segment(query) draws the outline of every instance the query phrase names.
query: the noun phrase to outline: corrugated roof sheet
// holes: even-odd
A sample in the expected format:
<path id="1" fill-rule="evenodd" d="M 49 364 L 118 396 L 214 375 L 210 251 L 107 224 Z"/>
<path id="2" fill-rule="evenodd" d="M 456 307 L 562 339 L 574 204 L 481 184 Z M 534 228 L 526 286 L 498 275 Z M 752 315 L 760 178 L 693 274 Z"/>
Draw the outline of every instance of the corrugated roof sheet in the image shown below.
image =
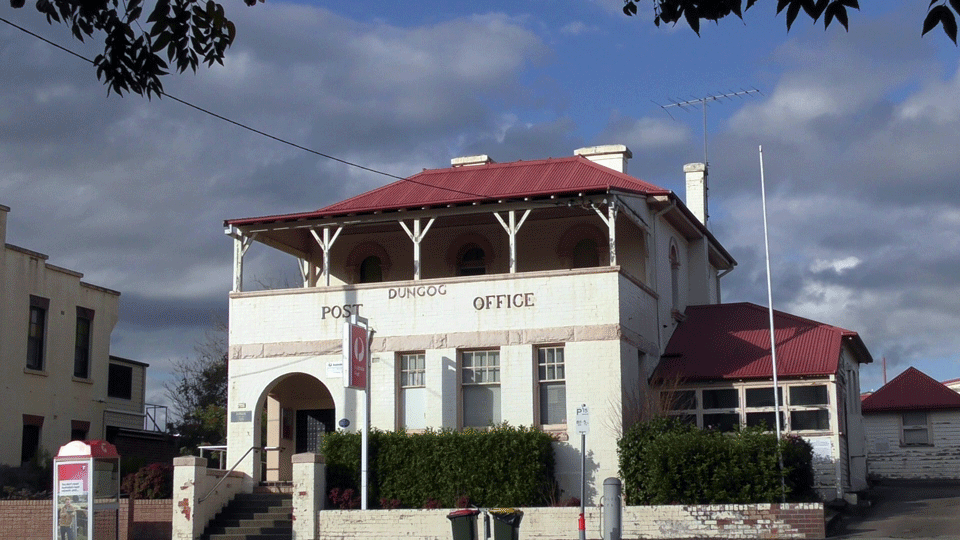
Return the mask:
<path id="1" fill-rule="evenodd" d="M 693 380 L 758 379 L 773 378 L 770 344 L 769 317 L 767 308 L 749 302 L 688 307 L 685 313 L 686 317 L 677 327 L 653 376 L 654 380 Z M 855 332 L 774 310 L 774 320 L 778 377 L 826 376 L 837 372 L 843 339 L 855 339 L 862 363 L 872 361 Z"/>
<path id="2" fill-rule="evenodd" d="M 861 401 L 863 413 L 905 410 L 920 410 L 953 409 L 960 408 L 960 394 L 952 390 L 914 367 L 911 367 L 865 398 Z"/>
<path id="3" fill-rule="evenodd" d="M 455 167 L 424 171 L 410 177 L 311 212 L 274 216 L 228 220 L 231 225 L 343 216 L 356 214 L 495 201 L 559 195 L 605 192 L 613 189 L 647 195 L 667 195 L 669 191 L 591 161 L 581 155 L 563 158 Z"/>

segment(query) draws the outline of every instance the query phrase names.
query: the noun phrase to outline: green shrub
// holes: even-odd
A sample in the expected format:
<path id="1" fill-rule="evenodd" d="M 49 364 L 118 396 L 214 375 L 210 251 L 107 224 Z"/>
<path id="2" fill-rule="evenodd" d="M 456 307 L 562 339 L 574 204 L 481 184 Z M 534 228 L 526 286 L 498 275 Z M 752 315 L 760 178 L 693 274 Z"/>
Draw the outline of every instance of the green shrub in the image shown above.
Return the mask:
<path id="1" fill-rule="evenodd" d="M 32 460 L 17 466 L 0 465 L 0 499 L 45 499 L 50 497 L 52 492 L 53 476 L 52 458 L 49 452 L 41 447 Z"/>
<path id="2" fill-rule="evenodd" d="M 153 463 L 142 468 L 135 473 L 124 476 L 121 485 L 121 491 L 129 494 L 131 499 L 166 499 L 172 497 L 173 477 L 173 466 L 167 463 Z"/>
<path id="3" fill-rule="evenodd" d="M 374 431 L 369 434 L 369 501 L 391 501 L 390 505 L 410 508 L 463 506 L 468 503 L 484 506 L 533 506 L 547 504 L 552 496 L 554 461 L 551 436 L 537 430 L 503 424 L 486 431 L 471 430 L 459 431 L 429 431 L 419 434 Z M 360 434 L 337 432 L 324 437 L 323 450 L 326 460 L 328 490 L 358 489 L 360 482 Z"/>
<path id="4" fill-rule="evenodd" d="M 816 497 L 813 488 L 812 451 L 810 444 L 798 437 L 784 437 L 780 444 L 784 464 L 782 475 L 778 460 L 776 436 L 757 428 L 746 428 L 734 433 L 722 433 L 712 430 L 701 430 L 672 418 L 661 418 L 635 425 L 619 442 L 620 473 L 623 480 L 627 504 L 711 504 L 780 502 L 785 492 L 788 500 L 811 500 Z"/>

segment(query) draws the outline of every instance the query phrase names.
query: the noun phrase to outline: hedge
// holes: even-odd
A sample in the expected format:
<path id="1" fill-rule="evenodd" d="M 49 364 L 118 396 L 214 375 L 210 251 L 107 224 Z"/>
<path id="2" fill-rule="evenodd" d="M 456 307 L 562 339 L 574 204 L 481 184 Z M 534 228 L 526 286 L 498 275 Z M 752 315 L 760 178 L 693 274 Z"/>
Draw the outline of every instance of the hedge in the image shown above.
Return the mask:
<path id="1" fill-rule="evenodd" d="M 776 436 L 759 428 L 747 428 L 731 433 L 700 429 L 671 418 L 660 418 L 634 425 L 618 443 L 621 475 L 627 504 L 719 504 L 780 502 L 784 496 L 791 501 L 812 500 L 816 498 L 813 486 L 812 446 L 800 437 L 788 436 L 782 438 L 779 447 L 783 457 L 782 477 L 778 461 Z"/>
<path id="2" fill-rule="evenodd" d="M 484 507 L 509 506 L 535 506 L 547 504 L 555 498 L 553 439 L 542 431 L 503 424 L 487 430 L 441 431 L 427 431 L 419 434 L 373 431 L 369 434 L 369 471 L 368 494 L 370 506 L 419 508 L 424 507 L 462 507 L 469 503 Z M 329 502 L 335 506 L 350 507 L 360 503 L 355 499 L 360 483 L 360 434 L 339 432 L 325 435 L 322 450 L 326 460 L 328 491 L 333 494 Z"/>

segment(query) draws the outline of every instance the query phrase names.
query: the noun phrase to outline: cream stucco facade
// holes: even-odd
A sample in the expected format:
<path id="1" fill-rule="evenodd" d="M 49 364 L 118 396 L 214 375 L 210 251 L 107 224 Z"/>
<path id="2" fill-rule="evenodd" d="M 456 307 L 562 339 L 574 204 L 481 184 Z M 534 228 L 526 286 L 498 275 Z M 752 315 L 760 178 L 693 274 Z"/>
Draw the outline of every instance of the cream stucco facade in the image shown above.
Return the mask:
<path id="1" fill-rule="evenodd" d="M 4 418 L 0 425 L 0 438 L 10 443 L 0 447 L 0 464 L 19 465 L 23 458 L 30 458 L 42 450 L 54 455 L 59 447 L 75 438 L 105 439 L 108 426 L 143 428 L 143 390 L 146 364 L 109 356 L 110 336 L 117 321 L 119 292 L 84 282 L 81 273 L 50 264 L 46 255 L 6 243 L 8 207 L 0 205 L 0 300 L 0 406 Z"/>
<path id="2" fill-rule="evenodd" d="M 331 431 L 342 418 L 350 421 L 348 431 L 358 428 L 361 392 L 342 387 L 341 340 L 344 322 L 352 313 L 368 319 L 375 332 L 371 348 L 371 425 L 377 429 L 462 428 L 475 422 L 478 407 L 492 420 L 542 428 L 556 435 L 557 480 L 567 496 L 579 495 L 580 439 L 575 430 L 576 407 L 588 405 L 592 429 L 586 439 L 588 502 L 598 500 L 604 479 L 618 474 L 616 442 L 672 331 L 674 321 L 687 305 L 720 302 L 720 277 L 736 264 L 689 209 L 672 193 L 643 194 L 613 189 L 602 192 L 551 195 L 404 211 L 300 219 L 295 222 L 228 222 L 227 231 L 235 240 L 235 289 L 230 296 L 230 361 L 228 463 L 237 462 L 251 447 L 278 446 L 285 450 L 267 452 L 265 471 L 252 451 L 240 463 L 249 480 L 289 480 L 291 454 L 311 450 L 310 425 Z M 243 292 L 243 257 L 250 246 L 275 248 L 294 255 L 302 266 L 302 288 Z M 602 170 L 625 171 L 629 150 L 615 146 L 578 150 Z M 465 263 L 472 248 L 480 248 L 482 271 Z M 379 262 L 374 282 L 363 283 L 371 256 Z M 267 441 L 260 438 L 263 408 L 267 408 Z M 456 159 L 455 167 L 490 160 Z M 583 260 L 583 245 L 596 249 Z"/>

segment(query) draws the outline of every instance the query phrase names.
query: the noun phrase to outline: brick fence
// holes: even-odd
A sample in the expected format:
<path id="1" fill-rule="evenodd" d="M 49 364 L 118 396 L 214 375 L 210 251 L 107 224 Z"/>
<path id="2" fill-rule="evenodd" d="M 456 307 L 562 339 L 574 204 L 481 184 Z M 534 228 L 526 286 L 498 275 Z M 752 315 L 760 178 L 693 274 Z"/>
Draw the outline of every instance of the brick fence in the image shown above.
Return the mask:
<path id="1" fill-rule="evenodd" d="M 155 500 L 133 500 L 125 499 L 120 501 L 119 516 L 119 540 L 169 540 L 171 536 L 172 503 L 171 499 Z M 50 540 L 52 535 L 53 501 L 49 500 L 34 501 L 2 500 L 0 504 L 0 539 L 15 538 L 22 540 Z M 97 513 L 95 526 L 98 531 L 108 529 L 112 532 L 116 515 L 108 510 Z"/>
<path id="2" fill-rule="evenodd" d="M 823 505 L 819 503 L 792 504 L 711 505 L 699 506 L 632 506 L 623 508 L 622 537 L 634 539 L 707 538 L 718 539 L 786 538 L 795 539 L 819 539 L 825 536 Z M 451 524 L 446 517 L 450 509 L 438 510 L 326 510 L 319 512 L 319 540 L 340 540 L 344 538 L 371 540 L 448 540 L 451 536 Z M 576 538 L 579 508 L 548 508 L 521 508 L 524 513 L 520 526 L 520 537 L 526 540 L 551 540 L 559 538 Z M 600 539 L 602 519 L 597 508 L 587 508 L 586 513 L 586 539 Z M 483 520 L 478 518 L 476 538 L 483 538 Z"/>

